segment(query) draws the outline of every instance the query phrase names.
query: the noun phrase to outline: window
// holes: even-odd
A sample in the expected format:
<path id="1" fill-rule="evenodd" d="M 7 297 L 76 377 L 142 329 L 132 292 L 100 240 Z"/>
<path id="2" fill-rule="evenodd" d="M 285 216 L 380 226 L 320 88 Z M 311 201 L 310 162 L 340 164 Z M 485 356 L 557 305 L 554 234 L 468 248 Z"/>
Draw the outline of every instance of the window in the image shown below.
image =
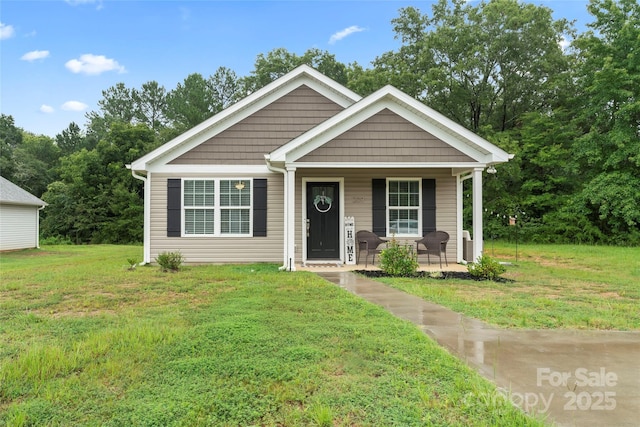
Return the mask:
<path id="1" fill-rule="evenodd" d="M 183 186 L 184 235 L 214 236 L 231 235 L 250 235 L 252 227 L 251 220 L 251 203 L 252 199 L 251 195 L 252 181 L 248 179 L 184 179 Z"/>
<path id="2" fill-rule="evenodd" d="M 407 236 L 420 236 L 421 191 L 419 179 L 411 179 L 405 180 L 393 179 L 389 179 L 387 183 L 388 195 L 388 235 Z"/>

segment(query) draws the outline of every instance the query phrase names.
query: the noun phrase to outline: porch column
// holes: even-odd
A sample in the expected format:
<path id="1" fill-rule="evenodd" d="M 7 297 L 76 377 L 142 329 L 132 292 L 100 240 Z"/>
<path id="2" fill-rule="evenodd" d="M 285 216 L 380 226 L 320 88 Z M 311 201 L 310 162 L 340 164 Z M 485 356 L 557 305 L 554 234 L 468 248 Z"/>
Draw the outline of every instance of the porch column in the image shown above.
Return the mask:
<path id="1" fill-rule="evenodd" d="M 456 220 L 456 236 L 457 259 L 457 263 L 461 263 L 463 260 L 463 242 L 462 238 L 463 230 L 463 180 L 460 175 L 456 175 L 456 213 L 457 211 Z"/>
<path id="2" fill-rule="evenodd" d="M 474 257 L 476 261 L 482 255 L 483 249 L 483 209 L 482 176 L 483 168 L 475 168 L 473 172 L 473 203 L 472 207 L 473 213 L 472 217 L 473 219 L 473 241 Z"/>
<path id="3" fill-rule="evenodd" d="M 285 187 L 287 190 L 285 195 L 287 199 L 285 204 L 285 208 L 287 211 L 287 224 L 285 232 L 287 249 L 286 248 L 287 258 L 287 271 L 296 271 L 295 262 L 295 226 L 296 222 L 295 217 L 295 175 L 296 167 L 287 166 L 286 180 L 287 180 Z"/>

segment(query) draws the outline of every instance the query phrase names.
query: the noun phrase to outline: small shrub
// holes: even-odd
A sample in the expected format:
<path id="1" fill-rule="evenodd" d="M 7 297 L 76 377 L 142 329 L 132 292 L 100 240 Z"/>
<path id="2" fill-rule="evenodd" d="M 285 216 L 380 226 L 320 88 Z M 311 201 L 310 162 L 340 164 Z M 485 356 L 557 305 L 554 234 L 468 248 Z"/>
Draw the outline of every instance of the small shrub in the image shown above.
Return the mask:
<path id="1" fill-rule="evenodd" d="M 138 264 L 138 263 L 137 259 L 133 258 L 128 258 L 127 261 L 129 265 L 128 270 L 132 271 L 135 270 Z"/>
<path id="2" fill-rule="evenodd" d="M 163 271 L 178 271 L 180 268 L 184 260 L 184 258 L 180 252 L 176 251 L 177 252 L 164 252 L 160 253 L 156 259 L 156 262 L 159 264 Z"/>
<path id="3" fill-rule="evenodd" d="M 386 273 L 392 276 L 402 276 L 407 277 L 415 275 L 416 272 L 419 265 L 412 251 L 412 248 L 408 246 L 399 244 L 394 237 L 392 238 L 386 249 L 382 250 L 380 256 L 380 268 Z"/>
<path id="4" fill-rule="evenodd" d="M 469 264 L 467 268 L 470 274 L 477 279 L 491 280 L 494 281 L 498 279 L 507 269 L 496 260 L 487 255 L 482 255 L 477 261 L 476 263 Z"/>

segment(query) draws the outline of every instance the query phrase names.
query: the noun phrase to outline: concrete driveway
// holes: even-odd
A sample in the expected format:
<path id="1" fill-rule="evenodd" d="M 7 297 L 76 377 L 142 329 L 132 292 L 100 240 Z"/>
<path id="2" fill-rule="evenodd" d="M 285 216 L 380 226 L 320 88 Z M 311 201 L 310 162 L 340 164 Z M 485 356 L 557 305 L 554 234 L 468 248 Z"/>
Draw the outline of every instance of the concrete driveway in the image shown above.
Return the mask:
<path id="1" fill-rule="evenodd" d="M 548 330 L 513 330 L 497 328 L 461 315 L 446 308 L 349 272 L 335 272 L 325 271 L 317 273 L 322 277 L 359 296 L 385 308 L 398 317 L 412 322 L 453 354 L 460 358 L 498 386 L 500 392 L 516 405 L 531 414 L 545 418 L 549 422 L 564 426 L 640 426 L 640 332 Z"/>

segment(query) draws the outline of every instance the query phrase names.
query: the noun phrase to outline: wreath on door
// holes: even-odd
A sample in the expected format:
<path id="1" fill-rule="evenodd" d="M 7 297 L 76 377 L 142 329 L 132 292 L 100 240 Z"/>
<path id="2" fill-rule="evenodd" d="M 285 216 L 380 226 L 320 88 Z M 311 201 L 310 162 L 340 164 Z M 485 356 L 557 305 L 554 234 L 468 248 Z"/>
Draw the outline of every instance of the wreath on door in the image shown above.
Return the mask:
<path id="1" fill-rule="evenodd" d="M 324 195 L 317 195 L 314 200 L 314 205 L 317 211 L 322 213 L 326 213 L 327 212 L 331 209 L 332 205 L 332 200 L 330 197 L 323 194 Z"/>

